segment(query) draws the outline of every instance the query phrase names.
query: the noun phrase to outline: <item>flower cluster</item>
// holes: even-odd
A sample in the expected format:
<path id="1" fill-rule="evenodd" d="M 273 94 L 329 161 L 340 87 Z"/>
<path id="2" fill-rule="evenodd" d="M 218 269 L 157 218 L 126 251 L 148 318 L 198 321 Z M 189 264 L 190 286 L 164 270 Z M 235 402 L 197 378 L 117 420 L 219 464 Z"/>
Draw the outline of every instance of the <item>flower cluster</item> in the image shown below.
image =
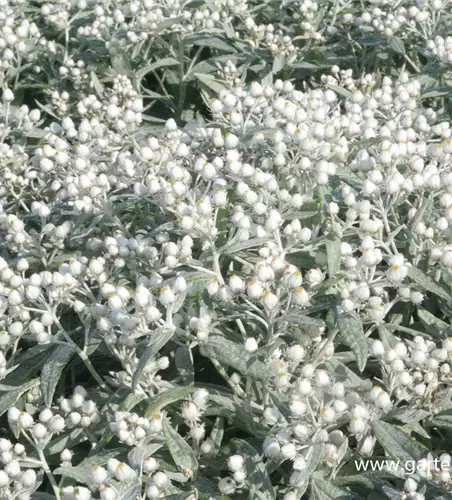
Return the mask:
<path id="1" fill-rule="evenodd" d="M 452 265 L 452 158 L 450 1 L 340 0 L 328 3 L 309 0 L 205 0 L 197 1 L 51 0 L 37 4 L 16 0 L 0 0 L 0 415 L 5 415 L 0 442 L 0 499 L 48 498 L 81 500 L 257 498 L 293 500 L 305 498 L 447 498 L 451 491 L 450 460 Z M 360 479 L 357 461 L 390 459 L 417 467 L 369 471 Z"/>

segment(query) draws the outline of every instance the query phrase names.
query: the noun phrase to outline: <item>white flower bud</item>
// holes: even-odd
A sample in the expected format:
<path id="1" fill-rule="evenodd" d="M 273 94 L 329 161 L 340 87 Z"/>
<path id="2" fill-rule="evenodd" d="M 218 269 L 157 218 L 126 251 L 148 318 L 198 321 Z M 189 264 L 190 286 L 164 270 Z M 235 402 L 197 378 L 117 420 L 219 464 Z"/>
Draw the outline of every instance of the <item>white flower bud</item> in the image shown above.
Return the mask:
<path id="1" fill-rule="evenodd" d="M 251 337 L 250 337 L 246 339 L 244 347 L 245 347 L 246 352 L 251 353 L 253 353 L 257 351 L 258 349 L 258 344 L 255 338 Z"/>
<path id="2" fill-rule="evenodd" d="M 196 421 L 199 417 L 199 411 L 197 407 L 194 403 L 188 401 L 182 404 L 182 417 L 184 420 L 191 421 Z"/>
<path id="3" fill-rule="evenodd" d="M 14 100 L 14 95 L 12 91 L 8 88 L 6 88 L 3 90 L 2 99 L 3 101 L 7 103 L 8 103 Z"/>
<path id="4" fill-rule="evenodd" d="M 148 457 L 148 458 L 144 460 L 143 465 L 143 470 L 147 472 L 151 473 L 157 470 L 158 466 L 158 464 L 156 460 L 152 457 Z"/>
<path id="5" fill-rule="evenodd" d="M 234 472 L 239 471 L 243 468 L 244 464 L 244 458 L 240 455 L 233 455 L 228 458 L 228 467 L 230 471 Z"/>
<path id="6" fill-rule="evenodd" d="M 107 480 L 108 474 L 106 469 L 100 466 L 93 466 L 92 469 L 91 473 L 92 479 L 95 484 L 103 484 Z"/>
<path id="7" fill-rule="evenodd" d="M 135 478 L 136 474 L 135 472 L 130 466 L 123 462 L 122 462 L 117 465 L 115 472 L 115 475 L 118 480 L 122 482 L 129 482 L 133 480 Z"/>
<path id="8" fill-rule="evenodd" d="M 27 429 L 31 427 L 33 424 L 33 417 L 29 414 L 28 413 L 23 411 L 19 414 L 18 419 L 19 424 L 23 429 Z"/>
<path id="9" fill-rule="evenodd" d="M 168 476 L 164 473 L 160 471 L 159 471 L 154 474 L 153 478 L 152 478 L 154 483 L 157 487 L 162 488 L 166 486 L 168 484 L 169 480 Z"/>

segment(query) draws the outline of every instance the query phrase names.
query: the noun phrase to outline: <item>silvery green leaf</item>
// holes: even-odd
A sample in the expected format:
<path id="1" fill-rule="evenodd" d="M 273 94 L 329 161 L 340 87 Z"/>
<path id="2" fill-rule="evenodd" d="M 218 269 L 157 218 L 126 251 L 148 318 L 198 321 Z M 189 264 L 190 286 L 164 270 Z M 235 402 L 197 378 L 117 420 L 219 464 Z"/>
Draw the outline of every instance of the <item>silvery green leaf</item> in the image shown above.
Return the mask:
<path id="1" fill-rule="evenodd" d="M 235 408 L 231 398 L 221 395 L 213 394 L 209 396 L 209 401 L 217 404 L 213 405 L 210 405 L 207 409 L 205 413 L 206 416 L 216 416 L 220 417 L 233 418 L 235 412 Z"/>
<path id="2" fill-rule="evenodd" d="M 148 445 L 142 446 L 137 446 L 131 449 L 127 455 L 129 464 L 133 467 L 140 467 L 145 459 L 151 456 L 161 448 L 162 448 L 163 444 L 153 443 Z"/>
<path id="3" fill-rule="evenodd" d="M 188 469 L 193 472 L 198 468 L 198 462 L 192 449 L 182 437 L 171 425 L 167 420 L 164 420 L 163 427 L 163 431 L 167 447 L 175 463 L 183 472 Z"/>
<path id="4" fill-rule="evenodd" d="M 417 423 L 430 415 L 430 412 L 422 409 L 410 408 L 396 408 L 388 414 L 388 418 L 393 418 L 397 420 L 406 424 L 412 424 Z"/>
<path id="5" fill-rule="evenodd" d="M 329 361 L 329 365 L 331 366 L 335 380 L 342 382 L 347 389 L 354 390 L 359 389 L 367 391 L 372 388 L 372 382 L 368 379 L 363 379 L 353 371 L 351 370 L 335 356 L 334 358 Z"/>
<path id="6" fill-rule="evenodd" d="M 79 428 L 74 430 L 69 434 L 61 435 L 51 440 L 49 444 L 46 447 L 46 452 L 50 455 L 59 454 L 66 448 L 70 448 L 80 443 L 81 439 L 80 435 L 84 432 Z"/>
<path id="7" fill-rule="evenodd" d="M 426 450 L 425 447 L 412 438 L 408 436 L 400 429 L 386 422 L 380 421 L 375 421 L 372 425 L 373 432 L 378 441 L 385 450 L 391 457 L 405 462 L 419 459 Z"/>
<path id="8" fill-rule="evenodd" d="M 326 240 L 326 248 L 328 268 L 328 272 L 330 277 L 334 277 L 340 269 L 341 259 L 341 250 L 340 252 L 341 245 L 341 241 L 338 237 L 333 237 Z"/>
<path id="9" fill-rule="evenodd" d="M 228 52 L 236 52 L 235 48 L 229 43 L 225 42 L 218 37 L 202 35 L 193 35 L 185 37 L 185 45 L 193 45 L 207 47 Z"/>
<path id="10" fill-rule="evenodd" d="M 126 52 L 122 51 L 118 51 L 111 56 L 111 65 L 114 70 L 119 74 L 123 74 L 129 76 L 133 76 L 133 70 L 132 70 L 130 58 Z"/>
<path id="11" fill-rule="evenodd" d="M 127 395 L 127 397 L 121 402 L 120 407 L 119 407 L 121 411 L 130 411 L 137 405 L 146 398 L 146 394 L 132 394 L 134 393 Z"/>
<path id="12" fill-rule="evenodd" d="M 301 61 L 293 63 L 289 66 L 292 68 L 309 69 L 319 69 L 319 66 L 306 61 Z"/>
<path id="13" fill-rule="evenodd" d="M 149 73 L 163 67 L 173 66 L 181 64 L 177 60 L 172 57 L 163 58 L 158 60 L 151 64 L 140 69 L 135 73 L 134 77 L 139 85 L 144 76 Z"/>
<path id="14" fill-rule="evenodd" d="M 233 245 L 227 244 L 221 249 L 222 253 L 228 254 L 230 255 L 238 252 L 242 250 L 248 249 L 254 247 L 259 247 L 266 242 L 266 238 L 253 238 L 243 242 L 234 243 Z"/>
<path id="15" fill-rule="evenodd" d="M 219 493 L 217 485 L 217 481 L 214 480 L 207 477 L 200 477 L 193 482 L 193 486 L 196 490 L 198 495 L 199 500 L 209 500 L 212 498 L 219 498 Z"/>
<path id="16" fill-rule="evenodd" d="M 437 414 L 430 420 L 429 424 L 436 427 L 443 428 L 452 428 L 452 409 L 448 409 L 446 410 L 441 412 Z"/>
<path id="17" fill-rule="evenodd" d="M 338 316 L 337 324 L 340 333 L 340 337 L 344 344 L 351 348 L 355 355 L 357 365 L 359 370 L 363 371 L 366 365 L 368 354 L 368 344 L 364 333 L 361 319 L 357 313 L 353 312 L 341 312 Z"/>
<path id="18" fill-rule="evenodd" d="M 255 361 L 249 366 L 249 362 L 251 355 L 246 352 L 242 347 L 234 342 L 218 336 L 211 336 L 207 343 L 200 345 L 200 351 L 203 356 L 215 359 L 222 364 L 233 368 L 243 374 L 258 378 L 266 378 L 268 375 L 264 365 L 259 361 Z"/>
<path id="19" fill-rule="evenodd" d="M 424 274 L 423 271 L 418 268 L 409 265 L 408 270 L 408 276 L 425 290 L 429 291 L 434 294 L 440 297 L 450 303 L 452 302 L 452 296 L 447 290 L 437 283 L 431 278 Z"/>
<path id="20" fill-rule="evenodd" d="M 175 353 L 175 362 L 177 369 L 179 373 L 183 379 L 186 385 L 192 385 L 194 381 L 194 371 L 193 356 L 191 350 L 188 346 L 184 345 L 178 347 Z"/>
<path id="21" fill-rule="evenodd" d="M 55 475 L 59 475 L 73 479 L 83 484 L 86 484 L 90 482 L 92 473 L 92 469 L 94 466 L 106 464 L 110 458 L 114 458 L 121 453 L 122 450 L 119 449 L 115 450 L 111 450 L 97 454 L 84 460 L 78 465 L 74 467 L 70 466 L 64 466 L 56 468 L 53 472 Z"/>
<path id="22" fill-rule="evenodd" d="M 388 40 L 389 46 L 396 52 L 402 55 L 406 53 L 405 46 L 403 42 L 400 38 L 395 36 L 391 36 Z"/>
<path id="23" fill-rule="evenodd" d="M 24 352 L 16 358 L 14 368 L 2 381 L 4 383 L 8 385 L 19 385 L 28 381 L 28 379 L 38 371 L 39 371 L 47 359 L 49 350 L 54 346 L 46 344 L 44 345 L 37 345 L 32 347 Z"/>
<path id="24" fill-rule="evenodd" d="M 21 385 L 16 387 L 16 389 L 8 391 L 8 392 L 0 397 L 0 416 L 2 415 L 15 405 L 25 392 L 39 385 L 39 379 L 34 379 Z"/>
<path id="25" fill-rule="evenodd" d="M 271 399 L 278 410 L 284 417 L 288 422 L 292 415 L 290 408 L 288 397 L 283 395 L 275 391 L 270 393 Z"/>
<path id="26" fill-rule="evenodd" d="M 197 80 L 204 85 L 215 92 L 220 92 L 226 88 L 225 84 L 211 75 L 207 74 L 193 73 Z"/>
<path id="27" fill-rule="evenodd" d="M 272 69 L 272 73 L 275 74 L 279 72 L 284 68 L 285 64 L 285 58 L 283 54 L 279 54 L 274 57 Z"/>
<path id="28" fill-rule="evenodd" d="M 63 344 L 57 346 L 53 352 L 50 355 L 43 367 L 41 373 L 41 388 L 43 395 L 45 405 L 49 408 L 51 407 L 55 390 L 60 379 L 61 374 L 64 368 L 68 363 L 75 352 L 75 346 L 68 344 Z"/>
<path id="29" fill-rule="evenodd" d="M 412 422 L 403 426 L 402 428 L 405 433 L 415 433 L 422 437 L 423 437 L 428 440 L 430 439 L 430 435 L 428 433 L 419 422 Z"/>
<path id="30" fill-rule="evenodd" d="M 141 493 L 141 485 L 130 485 L 132 486 L 127 486 L 120 494 L 118 500 L 135 500 L 140 497 Z"/>
<path id="31" fill-rule="evenodd" d="M 310 500 L 337 500 L 339 499 L 344 500 L 364 500 L 364 498 L 344 488 L 336 486 L 331 482 L 318 478 L 314 478 L 311 482 L 311 493 Z"/>
<path id="32" fill-rule="evenodd" d="M 302 325 L 303 326 L 318 328 L 325 328 L 325 322 L 319 319 L 310 317 L 302 314 L 289 314 L 287 315 L 279 316 L 275 321 L 275 323 L 279 323 L 284 321 L 290 324 Z"/>
<path id="33" fill-rule="evenodd" d="M 245 466 L 251 487 L 251 491 L 254 492 L 258 491 L 263 495 L 262 499 L 272 500 L 276 498 L 274 489 L 271 480 L 259 453 L 253 446 L 246 441 L 241 439 L 232 439 L 231 444 L 236 453 L 245 457 Z"/>
<path id="34" fill-rule="evenodd" d="M 421 94 L 421 99 L 426 99 L 431 98 L 442 97 L 448 95 L 450 95 L 452 91 L 449 87 L 443 87 L 441 88 L 435 89 L 431 89 L 426 91 Z"/>
<path id="35" fill-rule="evenodd" d="M 347 99 L 352 99 L 353 95 L 350 91 L 346 90 L 345 88 L 334 85 L 329 84 L 328 87 L 329 88 L 338 94 Z"/>
<path id="36" fill-rule="evenodd" d="M 224 419 L 220 417 L 217 417 L 214 424 L 210 435 L 210 439 L 212 440 L 214 447 L 215 453 L 216 451 L 217 453 L 221 446 L 224 434 Z"/>
<path id="37" fill-rule="evenodd" d="M 267 428 L 261 424 L 256 420 L 252 410 L 251 403 L 250 401 L 245 399 L 243 400 L 236 398 L 234 401 L 234 405 L 235 415 L 232 420 L 238 427 L 244 430 L 248 433 L 253 436 L 259 436 L 264 437 L 267 433 Z"/>
<path id="38" fill-rule="evenodd" d="M 173 305 L 173 310 L 172 308 L 173 314 L 177 313 L 184 303 L 184 302 L 186 298 L 186 292 L 182 292 L 184 293 L 178 293 L 175 301 Z"/>
<path id="39" fill-rule="evenodd" d="M 310 447 L 308 454 L 306 458 L 306 468 L 301 471 L 301 476 L 297 477 L 299 481 L 303 481 L 307 479 L 310 479 L 313 473 L 316 469 L 319 463 L 323 460 L 324 456 L 325 449 L 325 445 L 323 444 L 317 444 Z"/>
<path id="40" fill-rule="evenodd" d="M 104 88 L 98 77 L 94 71 L 91 71 L 90 74 L 91 81 L 94 89 L 99 97 L 102 97 L 104 92 Z"/>
<path id="41" fill-rule="evenodd" d="M 138 384 L 141 376 L 148 362 L 154 358 L 154 357 L 159 351 L 174 335 L 174 331 L 164 328 L 160 328 L 150 334 L 150 338 L 147 346 L 145 350 L 141 356 L 133 377 L 132 382 L 132 390 L 135 391 Z"/>
<path id="42" fill-rule="evenodd" d="M 385 348 L 385 349 L 392 348 L 393 348 L 397 341 L 393 334 L 385 327 L 381 325 L 378 329 L 380 340 Z"/>
<path id="43" fill-rule="evenodd" d="M 196 498 L 193 493 L 181 492 L 178 493 L 170 494 L 163 497 L 164 500 L 193 500 Z"/>
<path id="44" fill-rule="evenodd" d="M 437 330 L 446 330 L 450 328 L 448 324 L 442 320 L 438 318 L 425 308 L 419 307 L 418 306 L 417 311 L 418 315 L 421 321 L 427 325 L 432 327 Z"/>
<path id="45" fill-rule="evenodd" d="M 176 387 L 162 392 L 152 399 L 146 410 L 145 414 L 146 418 L 149 418 L 156 413 L 157 413 L 166 406 L 172 403 L 186 399 L 195 389 L 191 385 L 186 387 Z"/>

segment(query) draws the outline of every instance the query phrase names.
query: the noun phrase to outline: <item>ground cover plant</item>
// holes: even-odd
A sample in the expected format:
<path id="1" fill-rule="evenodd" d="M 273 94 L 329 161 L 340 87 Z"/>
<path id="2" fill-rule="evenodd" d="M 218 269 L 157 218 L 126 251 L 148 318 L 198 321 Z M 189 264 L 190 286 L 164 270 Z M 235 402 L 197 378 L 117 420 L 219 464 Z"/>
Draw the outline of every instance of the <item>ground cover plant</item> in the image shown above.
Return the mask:
<path id="1" fill-rule="evenodd" d="M 452 230 L 452 3 L 445 0 L 160 0 L 0 0 L 0 499 L 131 500 L 162 498 L 170 500 L 359 500 L 452 499 Z"/>

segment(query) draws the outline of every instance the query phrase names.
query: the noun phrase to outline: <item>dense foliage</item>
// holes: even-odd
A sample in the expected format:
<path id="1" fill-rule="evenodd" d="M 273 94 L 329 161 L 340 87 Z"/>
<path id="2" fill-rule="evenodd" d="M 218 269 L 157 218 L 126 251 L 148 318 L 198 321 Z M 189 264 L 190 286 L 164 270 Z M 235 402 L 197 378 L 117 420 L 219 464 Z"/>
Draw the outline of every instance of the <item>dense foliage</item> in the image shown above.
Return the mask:
<path id="1" fill-rule="evenodd" d="M 163 498 L 170 500 L 319 500 L 452 499 L 452 330 L 452 36 L 452 3 L 447 0 L 54 0 L 0 0 L 0 499 L 129 500 Z"/>

